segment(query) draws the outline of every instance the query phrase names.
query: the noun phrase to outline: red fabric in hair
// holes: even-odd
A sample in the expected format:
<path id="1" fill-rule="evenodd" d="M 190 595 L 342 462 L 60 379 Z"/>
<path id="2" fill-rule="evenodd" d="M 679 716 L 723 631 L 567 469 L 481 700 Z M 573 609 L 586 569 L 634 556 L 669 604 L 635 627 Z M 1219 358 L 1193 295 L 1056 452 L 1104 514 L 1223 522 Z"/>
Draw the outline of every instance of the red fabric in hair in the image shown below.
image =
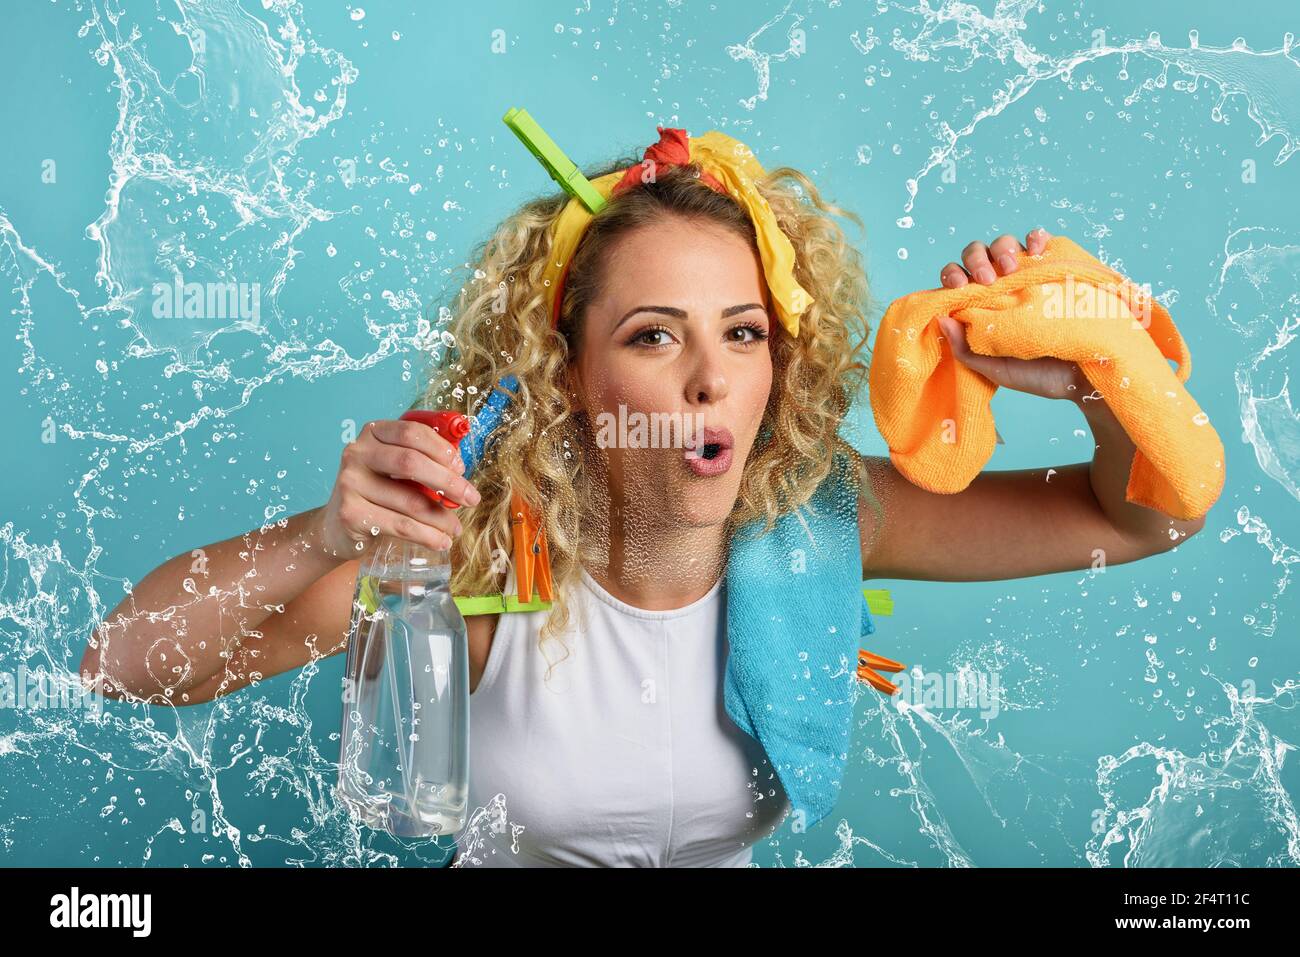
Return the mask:
<path id="1" fill-rule="evenodd" d="M 657 127 L 659 141 L 646 149 L 642 161 L 628 168 L 621 179 L 612 188 L 611 196 L 616 196 L 629 189 L 642 185 L 644 173 L 648 170 L 657 175 L 659 170 L 689 164 L 689 137 L 686 129 Z M 557 325 L 560 316 L 566 279 L 572 262 L 572 257 L 562 271 L 557 284 L 551 321 L 553 328 Z M 702 169 L 700 179 L 717 192 L 727 194 L 727 189 L 713 176 Z"/>

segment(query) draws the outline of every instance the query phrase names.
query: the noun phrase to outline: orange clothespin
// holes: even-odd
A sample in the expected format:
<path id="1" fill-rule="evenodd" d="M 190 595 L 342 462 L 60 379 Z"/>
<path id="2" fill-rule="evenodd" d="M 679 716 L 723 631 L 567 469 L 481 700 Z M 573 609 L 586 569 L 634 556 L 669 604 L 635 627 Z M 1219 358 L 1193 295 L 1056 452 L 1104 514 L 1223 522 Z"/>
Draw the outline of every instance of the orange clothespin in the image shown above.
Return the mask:
<path id="1" fill-rule="evenodd" d="M 891 695 L 899 691 L 899 686 L 886 679 L 876 669 L 894 674 L 903 670 L 906 665 L 875 654 L 860 648 L 858 657 L 857 677 L 883 693 Z"/>
<path id="2" fill-rule="evenodd" d="M 519 493 L 512 491 L 511 506 L 511 523 L 513 532 L 514 560 L 519 600 L 522 604 L 532 602 L 535 581 L 541 601 L 553 601 L 552 581 L 549 551 L 544 527 L 540 518 Z"/>

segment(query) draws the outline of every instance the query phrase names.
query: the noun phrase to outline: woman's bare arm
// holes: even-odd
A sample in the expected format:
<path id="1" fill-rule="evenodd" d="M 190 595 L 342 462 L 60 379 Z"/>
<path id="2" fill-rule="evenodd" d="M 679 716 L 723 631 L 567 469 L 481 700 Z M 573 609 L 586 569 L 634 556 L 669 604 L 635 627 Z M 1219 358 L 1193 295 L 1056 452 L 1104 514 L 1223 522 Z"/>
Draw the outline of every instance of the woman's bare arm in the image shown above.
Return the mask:
<path id="1" fill-rule="evenodd" d="M 246 638 L 255 638 L 270 616 L 283 621 L 283 610 L 324 578 L 339 577 L 340 560 L 327 554 L 315 537 L 320 508 L 290 517 L 284 524 L 255 530 L 176 556 L 151 571 L 95 629 L 80 666 L 88 681 L 100 680 L 100 690 L 109 697 L 133 696 L 146 699 L 168 695 L 176 703 L 188 703 L 185 694 L 222 675 Z"/>
<path id="2" fill-rule="evenodd" d="M 859 509 L 864 578 L 964 581 L 1009 579 L 1134 561 L 1171 548 L 1202 528 L 1205 520 L 1181 521 L 1124 500 L 1135 446 L 1102 401 L 1077 400 L 1092 429 L 1096 448 L 1093 461 L 1046 468 L 981 472 L 962 493 L 934 494 L 911 484 L 887 458 L 864 456 L 873 491 L 884 508 L 881 522 L 863 500 Z"/>
<path id="3" fill-rule="evenodd" d="M 108 696 L 167 700 L 180 704 L 203 701 L 344 648 L 358 563 L 384 534 L 436 548 L 448 548 L 462 528 L 452 509 L 431 501 L 414 483 L 443 491 L 463 508 L 479 503 L 478 491 L 464 478 L 456 447 L 419 421 L 380 421 L 367 423 L 358 439 L 345 447 L 330 500 L 324 506 L 294 516 L 281 525 L 249 532 L 173 558 L 152 571 L 96 628 L 81 664 L 82 679 Z"/>
<path id="4" fill-rule="evenodd" d="M 360 560 L 352 560 L 339 565 L 312 583 L 296 598 L 279 610 L 273 611 L 257 629 L 242 634 L 232 643 L 220 669 L 179 696 L 181 705 L 202 703 L 235 692 L 264 679 L 303 667 L 309 663 L 346 651 L 347 647 Z"/>
<path id="5" fill-rule="evenodd" d="M 887 458 L 863 457 L 874 494 L 882 501 L 884 517 L 879 520 L 864 500 L 858 504 L 864 578 L 964 581 L 1018 578 L 1134 561 L 1172 547 L 1203 528 L 1204 519 L 1183 522 L 1126 501 L 1125 493 L 1136 448 L 1077 364 L 1050 357 L 1024 359 L 978 354 L 969 349 L 963 324 L 941 315 L 938 320 L 954 358 L 997 385 L 1058 401 L 1071 401 L 1081 410 L 1093 433 L 1095 449 L 1092 461 L 1045 468 L 981 472 L 963 492 L 947 495 L 928 492 L 909 483 Z M 1017 253 L 1041 254 L 1050 236 L 1041 227 L 1029 233 L 1023 246 L 1009 233 L 987 245 L 973 241 L 962 251 L 963 266 L 951 261 L 939 272 L 942 286 L 959 289 L 972 281 L 987 285 L 1018 268 Z"/>

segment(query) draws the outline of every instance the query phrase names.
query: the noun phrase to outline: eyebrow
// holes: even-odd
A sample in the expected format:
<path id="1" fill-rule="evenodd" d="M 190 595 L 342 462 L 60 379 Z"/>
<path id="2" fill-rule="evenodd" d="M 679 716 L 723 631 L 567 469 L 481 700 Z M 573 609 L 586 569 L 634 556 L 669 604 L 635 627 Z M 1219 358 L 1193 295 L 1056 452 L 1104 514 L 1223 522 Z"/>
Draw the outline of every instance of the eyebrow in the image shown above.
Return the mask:
<path id="1" fill-rule="evenodd" d="M 688 319 L 687 311 L 675 307 L 648 305 L 635 307 L 626 313 L 616 324 L 613 331 L 617 330 L 625 321 L 634 315 L 643 312 L 656 313 L 683 320 Z M 747 303 L 732 306 L 725 309 L 720 313 L 720 318 L 725 319 L 735 315 L 755 309 L 766 310 L 762 303 Z"/>

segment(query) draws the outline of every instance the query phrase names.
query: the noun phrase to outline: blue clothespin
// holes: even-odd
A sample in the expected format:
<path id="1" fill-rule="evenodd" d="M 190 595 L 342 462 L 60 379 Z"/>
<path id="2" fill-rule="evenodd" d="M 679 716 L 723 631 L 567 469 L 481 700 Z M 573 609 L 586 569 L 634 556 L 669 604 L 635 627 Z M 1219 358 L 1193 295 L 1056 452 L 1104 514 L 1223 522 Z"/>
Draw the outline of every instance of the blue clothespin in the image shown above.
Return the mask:
<path id="1" fill-rule="evenodd" d="M 507 375 L 500 380 L 479 412 L 471 418 L 471 430 L 460 443 L 460 453 L 466 467 L 464 477 L 469 478 L 485 452 L 487 440 L 500 424 L 505 411 L 518 389 L 518 381 L 515 375 Z"/>

